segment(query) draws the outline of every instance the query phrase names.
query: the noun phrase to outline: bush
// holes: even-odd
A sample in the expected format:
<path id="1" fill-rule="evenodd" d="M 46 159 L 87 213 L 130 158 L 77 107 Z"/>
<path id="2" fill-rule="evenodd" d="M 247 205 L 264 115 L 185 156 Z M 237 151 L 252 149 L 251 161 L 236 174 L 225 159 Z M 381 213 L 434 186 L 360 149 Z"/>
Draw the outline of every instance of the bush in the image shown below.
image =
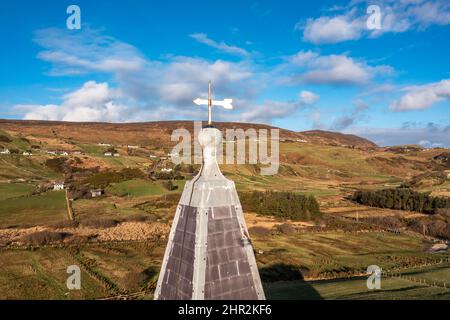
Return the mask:
<path id="1" fill-rule="evenodd" d="M 249 228 L 249 233 L 253 236 L 266 236 L 270 235 L 271 232 L 270 229 L 264 227 L 256 226 L 254 227 Z"/>
<path id="2" fill-rule="evenodd" d="M 22 241 L 30 244 L 34 246 L 39 246 L 48 244 L 56 242 L 60 242 L 64 240 L 66 237 L 70 235 L 69 233 L 57 232 L 42 231 L 40 232 L 32 233 L 24 236 L 22 237 Z"/>
<path id="3" fill-rule="evenodd" d="M 0 141 L 2 142 L 11 143 L 12 141 L 10 138 L 4 135 L 0 135 Z"/>
<path id="4" fill-rule="evenodd" d="M 149 220 L 153 220 L 154 217 L 150 215 L 138 214 L 130 216 L 129 216 L 123 219 L 123 221 L 130 222 L 144 222 Z"/>
<path id="5" fill-rule="evenodd" d="M 290 192 L 279 192 L 269 191 L 263 192 L 256 191 L 249 193 L 245 193 L 240 196 L 244 211 L 252 211 L 264 215 L 269 215 L 287 219 L 309 221 L 321 216 L 318 203 L 313 196 L 305 196 Z"/>
<path id="6" fill-rule="evenodd" d="M 48 224 L 47 226 L 50 228 L 56 229 L 71 228 L 75 228 L 78 226 L 78 222 L 70 220 L 66 220 L 64 221 L 60 221 Z"/>
<path id="7" fill-rule="evenodd" d="M 66 172 L 68 167 L 65 162 L 67 160 L 64 158 L 52 158 L 46 160 L 45 165 L 49 168 L 58 173 L 64 173 Z"/>
<path id="8" fill-rule="evenodd" d="M 119 222 L 118 221 L 114 219 L 109 219 L 106 218 L 102 219 L 94 219 L 83 221 L 81 223 L 82 226 L 87 227 L 101 229 L 109 228 L 117 226 L 117 225 Z"/>
<path id="9" fill-rule="evenodd" d="M 134 290 L 143 289 L 149 281 L 150 280 L 156 276 L 158 269 L 152 266 L 147 269 L 140 272 L 131 271 L 126 274 L 123 279 L 123 283 L 126 290 Z"/>
<path id="10" fill-rule="evenodd" d="M 179 187 L 176 185 L 175 186 L 171 180 L 167 180 L 162 183 L 162 185 L 166 190 L 171 191 L 175 190 Z"/>
<path id="11" fill-rule="evenodd" d="M 289 224 L 285 223 L 285 224 L 278 225 L 277 228 L 278 231 L 284 234 L 292 234 L 297 232 L 296 228 L 291 224 Z"/>
<path id="12" fill-rule="evenodd" d="M 97 173 L 83 180 L 83 184 L 87 184 L 94 188 L 103 188 L 107 187 L 110 183 L 118 183 L 124 181 L 140 178 L 145 178 L 143 173 L 140 169 L 125 168 L 118 172 L 114 171 L 110 172 L 103 172 Z"/>

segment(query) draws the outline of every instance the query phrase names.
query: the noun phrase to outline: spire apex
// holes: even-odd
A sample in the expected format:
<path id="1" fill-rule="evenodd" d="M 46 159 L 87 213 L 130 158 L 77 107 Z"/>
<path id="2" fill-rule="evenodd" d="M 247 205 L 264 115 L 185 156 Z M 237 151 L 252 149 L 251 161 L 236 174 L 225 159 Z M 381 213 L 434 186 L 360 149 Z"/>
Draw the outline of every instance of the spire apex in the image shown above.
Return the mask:
<path id="1" fill-rule="evenodd" d="M 232 102 L 234 101 L 231 99 L 225 99 L 221 101 L 213 100 L 212 97 L 212 84 L 211 80 L 209 80 L 208 85 L 208 98 L 207 100 L 198 98 L 192 101 L 196 104 L 199 105 L 207 105 L 208 107 L 208 125 L 212 125 L 212 107 L 215 106 L 220 106 L 226 109 L 233 109 Z"/>

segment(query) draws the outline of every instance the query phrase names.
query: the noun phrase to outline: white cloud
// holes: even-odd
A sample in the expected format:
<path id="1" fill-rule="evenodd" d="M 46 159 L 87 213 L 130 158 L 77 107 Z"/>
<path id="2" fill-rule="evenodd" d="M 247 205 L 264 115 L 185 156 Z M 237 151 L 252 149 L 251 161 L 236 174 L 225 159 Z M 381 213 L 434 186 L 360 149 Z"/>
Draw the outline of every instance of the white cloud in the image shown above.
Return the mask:
<path id="1" fill-rule="evenodd" d="M 308 19 L 304 28 L 303 37 L 303 41 L 311 42 L 315 44 L 330 43 L 336 43 L 349 40 L 359 39 L 362 33 L 361 20 L 353 20 L 348 16 L 340 15 L 333 17 L 321 17 L 317 19 Z M 298 30 L 299 26 L 296 27 Z"/>
<path id="2" fill-rule="evenodd" d="M 249 52 L 246 50 L 242 48 L 236 46 L 232 46 L 227 44 L 224 42 L 217 42 L 209 38 L 206 34 L 202 33 L 197 33 L 189 35 L 189 36 L 199 42 L 206 45 L 219 50 L 220 51 L 231 54 L 242 56 L 248 56 Z"/>
<path id="3" fill-rule="evenodd" d="M 402 96 L 399 100 L 393 102 L 390 107 L 392 111 L 398 111 L 421 110 L 429 108 L 433 105 L 439 102 L 450 99 L 450 79 L 445 79 L 441 81 L 420 86 L 406 87 L 408 88 L 403 89 L 408 92 Z"/>
<path id="4" fill-rule="evenodd" d="M 299 95 L 300 101 L 303 104 L 307 105 L 311 105 L 317 102 L 320 98 L 320 96 L 309 91 L 303 90 L 305 91 L 301 91 Z"/>
<path id="5" fill-rule="evenodd" d="M 239 121 L 250 122 L 271 123 L 275 119 L 280 119 L 290 117 L 303 107 L 310 106 L 316 103 L 320 98 L 320 96 L 310 91 L 304 90 L 299 93 L 297 101 L 279 101 L 267 100 L 260 104 L 250 105 L 247 111 L 243 112 L 239 117 Z"/>
<path id="6" fill-rule="evenodd" d="M 49 73 L 53 75 L 62 75 L 81 74 L 91 72 L 102 72 L 120 74 L 135 72 L 145 67 L 146 61 L 142 54 L 135 47 L 114 38 L 102 35 L 99 31 L 88 28 L 83 28 L 83 31 L 78 33 L 68 32 L 65 30 L 51 28 L 37 31 L 35 35 L 34 41 L 45 49 L 39 53 L 37 57 L 43 60 L 52 63 L 53 68 Z"/>
<path id="7" fill-rule="evenodd" d="M 346 41 L 359 39 L 364 36 L 371 37 L 377 37 L 386 33 L 400 33 L 412 30 L 422 30 L 432 25 L 446 25 L 450 24 L 450 5 L 448 1 L 442 0 L 433 0 L 429 1 L 419 0 L 405 0 L 403 1 L 393 0 L 376 1 L 381 10 L 381 29 L 377 30 L 368 30 L 366 23 L 368 16 L 366 10 L 369 4 L 375 4 L 364 1 L 352 1 L 346 6 L 339 7 L 331 12 L 340 12 L 333 16 L 323 16 L 316 18 L 310 18 L 303 22 L 296 23 L 295 29 L 299 29 L 303 31 L 303 40 L 309 42 L 316 44 L 336 43 Z"/>
<path id="8" fill-rule="evenodd" d="M 362 100 L 358 99 L 358 100 L 353 101 L 354 108 L 350 115 L 344 115 L 336 119 L 333 123 L 331 127 L 331 129 L 336 130 L 342 130 L 352 126 L 359 121 L 365 116 L 365 112 L 368 108 L 369 107 L 367 103 Z"/>
<path id="9" fill-rule="evenodd" d="M 103 73 L 111 77 L 123 99 L 127 99 L 147 113 L 149 118 L 158 119 L 162 115 L 166 118 L 174 117 L 181 118 L 185 115 L 189 117 L 193 115 L 188 108 L 195 108 L 192 104 L 192 99 L 206 94 L 208 80 L 212 80 L 214 92 L 220 92 L 220 95 L 229 96 L 235 99 L 241 98 L 253 98 L 264 84 L 265 76 L 255 76 L 255 67 L 251 61 L 233 62 L 218 60 L 211 61 L 204 59 L 179 56 L 167 56 L 158 60 L 149 60 L 133 46 L 88 28 L 84 28 L 80 32 L 74 33 L 66 30 L 52 29 L 41 30 L 36 33 L 35 42 L 45 49 L 38 54 L 38 58 L 51 63 L 50 75 L 56 76 L 75 75 L 81 74 L 86 75 Z M 93 120 L 97 120 L 96 114 L 91 114 Z M 173 110 L 171 115 L 163 110 Z M 29 118 L 34 113 L 28 113 Z"/>
<path id="10" fill-rule="evenodd" d="M 240 116 L 239 120 L 243 122 L 247 122 L 270 123 L 273 119 L 285 118 L 289 116 L 292 116 L 299 106 L 299 102 L 283 102 L 267 100 L 262 104 L 254 106 L 254 107 L 247 111 L 243 112 Z"/>
<path id="11" fill-rule="evenodd" d="M 94 121 L 109 122 L 121 122 L 130 120 L 130 117 L 137 111 L 120 102 L 121 97 L 116 90 L 110 88 L 107 83 L 97 83 L 94 81 L 87 81 L 80 89 L 63 96 L 63 102 L 59 105 L 18 105 L 14 108 L 25 112 L 24 119 L 43 120 L 73 121 L 80 122 Z"/>
<path id="12" fill-rule="evenodd" d="M 418 144 L 422 141 L 421 145 L 428 147 L 450 147 L 450 126 L 440 126 L 433 124 L 421 125 L 396 128 L 381 128 L 359 127 L 354 127 L 343 131 L 346 133 L 355 134 L 369 139 L 382 146 L 386 146 L 410 144 Z"/>
<path id="13" fill-rule="evenodd" d="M 345 54 L 339 55 L 334 54 L 330 55 L 322 56 L 315 52 L 309 51 L 301 51 L 287 59 L 291 66 L 300 68 L 300 72 L 290 77 L 291 81 L 302 82 L 317 84 L 348 85 L 357 85 L 366 84 L 377 75 L 384 74 L 389 74 L 393 72 L 392 68 L 384 65 L 373 67 L 368 65 L 366 62 L 349 57 Z"/>

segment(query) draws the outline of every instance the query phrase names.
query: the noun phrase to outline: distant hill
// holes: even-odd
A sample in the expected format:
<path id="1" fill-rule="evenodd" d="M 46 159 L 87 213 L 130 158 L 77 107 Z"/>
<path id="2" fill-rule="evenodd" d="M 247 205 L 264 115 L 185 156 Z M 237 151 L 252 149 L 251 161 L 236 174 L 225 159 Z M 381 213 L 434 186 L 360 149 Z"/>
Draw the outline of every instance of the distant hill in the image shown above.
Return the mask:
<path id="1" fill-rule="evenodd" d="M 99 123 L 47 121 L 25 120 L 0 120 L 0 126 L 1 130 L 8 130 L 19 133 L 24 136 L 40 136 L 54 138 L 73 139 L 79 141 L 92 142 L 96 141 L 125 144 L 130 142 L 144 144 L 150 139 L 158 141 L 162 143 L 170 141 L 170 136 L 174 129 L 183 128 L 193 132 L 193 121 L 165 121 L 134 123 Z M 291 140 L 300 140 L 318 144 L 345 146 L 351 146 L 359 148 L 378 148 L 376 144 L 366 139 L 353 135 L 318 130 L 302 132 L 296 132 L 289 130 L 278 128 L 280 131 L 280 138 Z M 262 124 L 227 122 L 217 122 L 213 124 L 221 130 L 241 128 L 245 130 L 252 128 L 257 130 L 262 129 L 270 130 L 277 127 Z"/>
<path id="2" fill-rule="evenodd" d="M 318 130 L 314 130 L 302 132 L 300 133 L 305 136 L 312 142 L 322 144 L 341 145 L 352 146 L 360 148 L 378 148 L 378 146 L 373 142 L 369 140 L 355 135 L 333 132 Z"/>

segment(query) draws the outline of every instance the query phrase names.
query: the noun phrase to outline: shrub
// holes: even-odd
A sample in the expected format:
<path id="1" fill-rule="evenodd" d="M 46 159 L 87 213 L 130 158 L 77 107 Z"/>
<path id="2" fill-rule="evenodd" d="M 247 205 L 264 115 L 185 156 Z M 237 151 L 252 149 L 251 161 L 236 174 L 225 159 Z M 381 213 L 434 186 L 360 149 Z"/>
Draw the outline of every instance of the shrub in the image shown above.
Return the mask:
<path id="1" fill-rule="evenodd" d="M 118 183 L 120 182 L 138 178 L 144 178 L 144 175 L 141 170 L 137 169 L 129 168 L 125 168 L 118 172 L 114 171 L 110 172 L 102 172 L 94 174 L 87 178 L 83 180 L 83 183 L 91 186 L 95 188 L 103 188 L 107 187 L 110 183 Z"/>
<path id="2" fill-rule="evenodd" d="M 81 225 L 86 227 L 102 229 L 114 227 L 119 223 L 117 220 L 113 219 L 104 218 L 102 219 L 96 219 L 86 220 L 81 222 Z"/>
<path id="3" fill-rule="evenodd" d="M 167 180 L 162 183 L 163 186 L 166 190 L 171 191 L 175 190 L 179 187 L 176 185 L 175 186 L 171 180 Z"/>
<path id="4" fill-rule="evenodd" d="M 60 221 L 48 224 L 47 226 L 54 229 L 72 228 L 76 228 L 78 226 L 78 222 L 70 220 L 66 220 L 64 221 Z"/>
<path id="5" fill-rule="evenodd" d="M 46 160 L 45 165 L 49 168 L 58 173 L 63 173 L 67 171 L 67 167 L 69 167 L 65 164 L 65 160 L 67 159 L 61 158 L 52 158 Z"/>
<path id="6" fill-rule="evenodd" d="M 22 237 L 22 241 L 30 244 L 35 246 L 39 246 L 48 244 L 56 242 L 60 242 L 64 240 L 64 239 L 71 234 L 68 233 L 58 232 L 42 231 L 41 232 L 37 232 L 26 235 Z"/>
<path id="7" fill-rule="evenodd" d="M 152 266 L 140 272 L 132 271 L 127 273 L 124 277 L 123 279 L 123 283 L 127 291 L 128 290 L 135 290 L 144 288 L 149 281 L 157 275 L 158 269 Z"/>
<path id="8" fill-rule="evenodd" d="M 277 228 L 278 231 L 284 234 L 291 234 L 296 233 L 297 230 L 296 229 L 292 224 L 288 224 L 286 223 L 284 224 L 278 225 Z"/>
<path id="9" fill-rule="evenodd" d="M 152 220 L 153 217 L 149 215 L 140 214 L 136 214 L 125 218 L 123 221 L 132 222 L 144 222 L 150 220 Z"/>
<path id="10" fill-rule="evenodd" d="M 0 141 L 2 142 L 11 143 L 12 141 L 10 138 L 4 135 L 0 135 Z"/>
<path id="11" fill-rule="evenodd" d="M 249 233 L 253 236 L 266 236 L 270 235 L 271 232 L 270 229 L 264 227 L 258 226 L 253 227 L 249 228 Z"/>

